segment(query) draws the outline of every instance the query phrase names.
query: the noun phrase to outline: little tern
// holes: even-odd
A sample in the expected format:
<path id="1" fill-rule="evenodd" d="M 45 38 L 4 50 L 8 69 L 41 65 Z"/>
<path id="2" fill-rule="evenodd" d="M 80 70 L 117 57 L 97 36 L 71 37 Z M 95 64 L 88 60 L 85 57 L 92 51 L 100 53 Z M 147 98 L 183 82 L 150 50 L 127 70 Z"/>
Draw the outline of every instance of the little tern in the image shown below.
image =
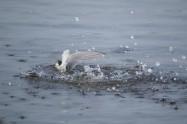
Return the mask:
<path id="1" fill-rule="evenodd" d="M 85 60 L 93 58 L 97 56 L 104 55 L 105 53 L 95 51 L 91 51 L 79 52 L 73 53 L 71 54 L 69 49 L 67 49 L 63 52 L 62 56 L 62 60 L 59 60 L 55 63 L 55 67 L 62 72 L 66 72 L 67 71 L 67 67 L 72 67 L 77 61 L 81 60 Z"/>

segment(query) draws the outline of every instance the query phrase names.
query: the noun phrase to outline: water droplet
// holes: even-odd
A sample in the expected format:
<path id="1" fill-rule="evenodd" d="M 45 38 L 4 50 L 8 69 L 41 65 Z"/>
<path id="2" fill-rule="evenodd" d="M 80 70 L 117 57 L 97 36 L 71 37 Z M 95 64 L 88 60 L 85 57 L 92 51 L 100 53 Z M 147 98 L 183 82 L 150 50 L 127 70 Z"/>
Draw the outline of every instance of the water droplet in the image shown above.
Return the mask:
<path id="1" fill-rule="evenodd" d="M 85 37 L 83 33 L 81 36 L 83 39 Z"/>
<path id="2" fill-rule="evenodd" d="M 182 65 L 178 66 L 181 68 L 182 68 Z"/>
<path id="3" fill-rule="evenodd" d="M 176 79 L 178 78 L 173 78 L 174 81 L 178 80 Z"/>
<path id="4" fill-rule="evenodd" d="M 139 64 L 142 64 L 142 61 L 141 60 L 137 60 L 138 65 Z"/>
<path id="5" fill-rule="evenodd" d="M 173 47 L 169 47 L 169 51 L 171 52 L 175 49 Z"/>
<path id="6" fill-rule="evenodd" d="M 88 49 L 89 53 L 91 50 L 92 49 Z"/>
<path id="7" fill-rule="evenodd" d="M 106 88 L 108 89 L 106 90 L 110 92 L 112 90 L 110 88 Z"/>
<path id="8" fill-rule="evenodd" d="M 182 55 L 182 59 L 186 59 L 186 56 L 184 55 Z"/>
<path id="9" fill-rule="evenodd" d="M 10 86 L 13 84 L 10 82 L 7 84 Z"/>
<path id="10" fill-rule="evenodd" d="M 38 76 L 41 77 L 45 75 L 46 74 L 42 71 L 38 73 Z"/>
<path id="11" fill-rule="evenodd" d="M 142 73 L 143 72 L 139 71 L 134 72 L 137 74 L 135 75 L 142 75 Z"/>
<path id="12" fill-rule="evenodd" d="M 112 90 L 116 90 L 115 85 L 114 87 L 113 85 Z"/>
<path id="13" fill-rule="evenodd" d="M 156 62 L 155 66 L 156 64 L 156 66 L 160 66 L 160 62 Z"/>
<path id="14" fill-rule="evenodd" d="M 83 42 L 84 46 L 86 43 L 87 42 Z"/>
<path id="15" fill-rule="evenodd" d="M 137 46 L 137 43 L 134 43 L 135 46 Z"/>
<path id="16" fill-rule="evenodd" d="M 132 35 L 129 37 L 132 39 L 134 39 L 134 36 Z"/>
<path id="17" fill-rule="evenodd" d="M 121 48 L 123 48 L 123 45 L 118 46 Z"/>
<path id="18" fill-rule="evenodd" d="M 134 14 L 134 11 L 129 12 L 132 14 Z"/>
<path id="19" fill-rule="evenodd" d="M 79 20 L 79 17 L 75 17 L 75 19 L 78 23 Z"/>
<path id="20" fill-rule="evenodd" d="M 177 62 L 178 60 L 175 58 L 172 59 L 173 62 Z"/>
<path id="21" fill-rule="evenodd" d="M 144 68 L 147 67 L 147 64 L 142 64 L 142 69 L 146 69 Z"/>
<path id="22" fill-rule="evenodd" d="M 160 79 L 163 80 L 163 76 L 160 76 Z"/>
<path id="23" fill-rule="evenodd" d="M 95 50 L 95 47 L 92 47 L 92 50 Z"/>
<path id="24" fill-rule="evenodd" d="M 152 69 L 150 68 L 146 71 L 148 71 L 148 73 L 152 73 Z"/>
<path id="25" fill-rule="evenodd" d="M 29 55 L 31 52 L 32 51 L 28 51 Z"/>
<path id="26" fill-rule="evenodd" d="M 71 46 L 74 46 L 73 42 L 72 44 L 71 42 Z"/>
<path id="27" fill-rule="evenodd" d="M 179 76 L 178 72 L 177 74 L 176 72 L 176 76 Z"/>
<path id="28" fill-rule="evenodd" d="M 129 48 L 129 46 L 125 46 L 125 48 Z"/>
<path id="29" fill-rule="evenodd" d="M 139 75 L 138 71 L 134 72 L 137 74 L 135 75 Z"/>

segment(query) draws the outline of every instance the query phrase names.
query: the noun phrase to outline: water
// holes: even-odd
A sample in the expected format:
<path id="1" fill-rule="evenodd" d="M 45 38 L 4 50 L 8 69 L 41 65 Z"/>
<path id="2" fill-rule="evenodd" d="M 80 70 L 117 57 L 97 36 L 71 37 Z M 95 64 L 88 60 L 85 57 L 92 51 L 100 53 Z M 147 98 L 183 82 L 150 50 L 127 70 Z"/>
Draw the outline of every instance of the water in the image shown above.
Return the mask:
<path id="1" fill-rule="evenodd" d="M 72 0 L 62 1 L 58 0 L 48 1 L 44 0 L 38 1 L 34 0 L 30 1 L 14 0 L 5 1 L 1 0 L 0 5 L 0 78 L 0 123 L 24 123 L 33 123 L 44 124 L 48 123 L 60 124 L 104 123 L 150 123 L 162 123 L 167 124 L 186 123 L 186 119 L 187 101 L 186 97 L 187 89 L 187 61 L 186 57 L 187 35 L 187 2 L 183 0 L 176 1 L 172 0 L 160 1 L 152 1 L 146 0 L 138 1 L 130 0 L 108 1 Z M 99 57 L 93 60 L 83 62 L 70 72 L 65 74 L 61 74 L 54 68 L 53 63 L 61 57 L 61 52 L 68 47 L 72 52 L 81 51 L 101 51 L 108 54 L 104 57 Z"/>

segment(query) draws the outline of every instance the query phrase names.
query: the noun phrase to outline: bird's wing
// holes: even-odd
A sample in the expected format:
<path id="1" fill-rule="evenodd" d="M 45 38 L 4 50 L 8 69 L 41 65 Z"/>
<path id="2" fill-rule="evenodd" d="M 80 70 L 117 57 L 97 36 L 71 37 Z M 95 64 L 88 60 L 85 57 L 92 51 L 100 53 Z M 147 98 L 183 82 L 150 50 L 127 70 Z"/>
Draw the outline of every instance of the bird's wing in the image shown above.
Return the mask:
<path id="1" fill-rule="evenodd" d="M 105 53 L 95 51 L 97 52 L 95 52 L 89 51 L 91 52 L 88 51 L 86 52 L 79 52 L 71 54 L 69 58 L 68 63 L 73 63 L 79 60 L 85 60 L 93 58 L 100 55 L 104 55 Z"/>

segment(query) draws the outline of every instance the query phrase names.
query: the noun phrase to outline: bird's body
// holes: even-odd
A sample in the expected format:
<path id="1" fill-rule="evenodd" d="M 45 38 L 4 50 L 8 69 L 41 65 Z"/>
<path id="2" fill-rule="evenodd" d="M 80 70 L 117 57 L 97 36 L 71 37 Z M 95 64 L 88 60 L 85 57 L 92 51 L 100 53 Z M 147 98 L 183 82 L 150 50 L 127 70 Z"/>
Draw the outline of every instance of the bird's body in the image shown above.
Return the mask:
<path id="1" fill-rule="evenodd" d="M 100 55 L 104 55 L 106 53 L 98 52 L 89 51 L 91 52 L 88 51 L 84 52 L 78 52 L 71 54 L 70 53 L 70 49 L 69 51 L 68 49 L 64 51 L 62 55 L 62 60 L 58 60 L 58 61 L 55 65 L 55 67 L 59 70 L 63 72 L 66 72 L 67 70 L 68 65 L 70 68 L 73 64 L 74 66 L 74 63 L 80 60 L 84 60 L 93 58 Z"/>

